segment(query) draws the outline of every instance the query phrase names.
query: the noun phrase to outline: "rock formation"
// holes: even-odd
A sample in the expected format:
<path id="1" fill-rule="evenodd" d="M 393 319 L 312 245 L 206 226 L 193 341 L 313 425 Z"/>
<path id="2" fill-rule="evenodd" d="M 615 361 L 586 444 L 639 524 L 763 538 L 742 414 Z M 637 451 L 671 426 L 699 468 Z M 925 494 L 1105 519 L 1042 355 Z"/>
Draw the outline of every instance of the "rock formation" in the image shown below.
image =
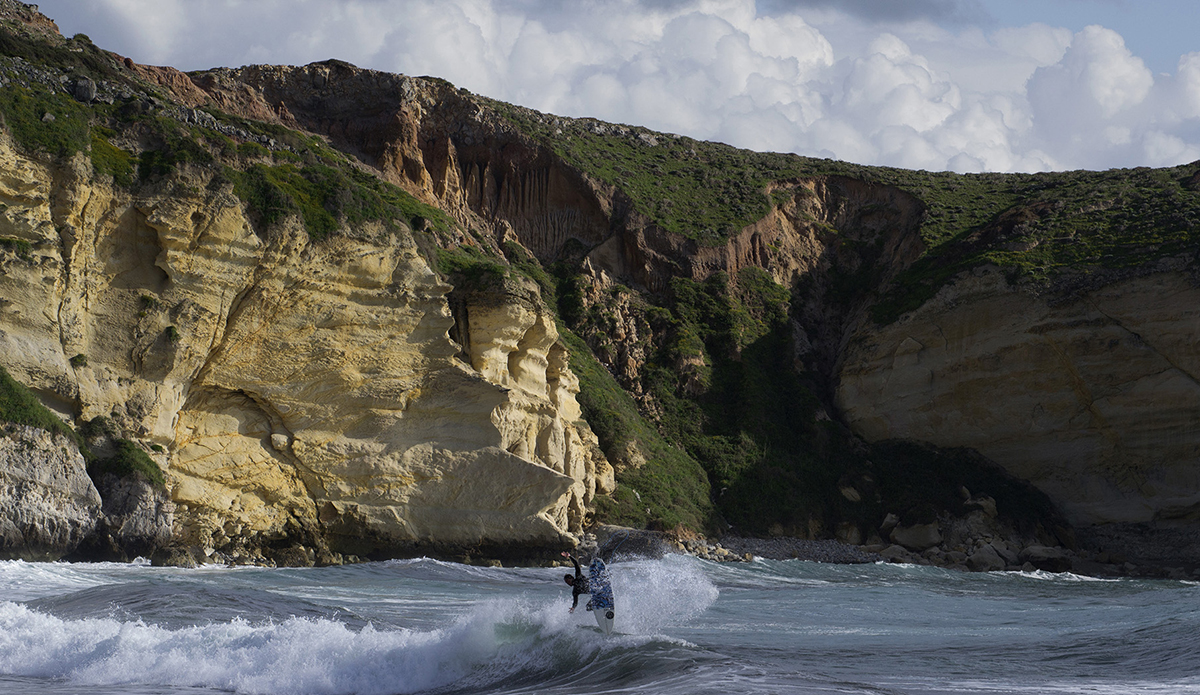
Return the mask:
<path id="1" fill-rule="evenodd" d="M 575 386 L 554 328 L 535 297 L 496 295 L 471 323 L 471 365 L 456 358 L 445 286 L 430 269 L 406 231 L 367 242 L 341 238 L 316 245 L 296 223 L 258 235 L 235 197 L 203 178 L 178 178 L 154 193 L 136 197 L 93 177 L 80 156 L 60 166 L 29 159 L 4 142 L 0 147 L 0 236 L 26 241 L 33 253 L 2 252 L 0 344 L 9 371 L 69 418 L 106 417 L 147 445 L 159 446 L 176 510 L 173 542 L 251 556 L 275 545 L 297 543 L 320 546 L 332 562 L 338 553 L 386 554 L 417 546 L 538 546 L 570 543 L 607 466 L 573 401 Z"/>
<path id="2" fill-rule="evenodd" d="M 4 425 L 0 443 L 0 558 L 20 557 L 39 560 L 55 559 L 79 546 L 95 529 L 101 514 L 101 499 L 86 473 L 83 457 L 73 442 L 44 430 L 9 423 Z"/>

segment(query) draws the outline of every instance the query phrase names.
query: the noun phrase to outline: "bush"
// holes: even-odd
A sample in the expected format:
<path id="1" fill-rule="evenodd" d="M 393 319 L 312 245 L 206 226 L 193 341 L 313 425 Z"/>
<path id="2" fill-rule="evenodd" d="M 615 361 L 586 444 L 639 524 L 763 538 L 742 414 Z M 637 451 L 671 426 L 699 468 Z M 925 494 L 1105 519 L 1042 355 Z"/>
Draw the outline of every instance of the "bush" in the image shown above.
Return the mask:
<path id="1" fill-rule="evenodd" d="M 94 172 L 98 175 L 109 175 L 113 177 L 114 184 L 123 187 L 130 187 L 134 181 L 135 156 L 113 145 L 108 141 L 107 137 L 111 137 L 112 132 L 97 128 L 92 130 L 91 137 L 91 159 Z"/>
<path id="2" fill-rule="evenodd" d="M 111 474 L 121 478 L 138 477 L 159 488 L 165 488 L 165 475 L 159 466 L 135 443 L 126 439 L 116 439 L 116 451 L 113 456 L 92 461 L 88 467 L 89 476 L 96 482 L 105 474 Z"/>
<path id="3" fill-rule="evenodd" d="M 37 428 L 67 437 L 76 443 L 82 451 L 87 451 L 82 438 L 68 425 L 46 408 L 29 389 L 12 378 L 3 367 L 0 367 L 0 420 Z"/>
<path id="4" fill-rule="evenodd" d="M 29 88 L 17 85 L 11 85 L 0 91 L 0 111 L 3 115 L 5 124 L 18 145 L 27 151 L 48 153 L 57 157 L 68 157 L 89 147 L 91 140 L 89 121 L 90 112 L 71 98 L 61 93 L 53 93 L 40 85 Z"/>
<path id="5" fill-rule="evenodd" d="M 27 240 L 11 238 L 0 237 L 0 248 L 14 252 L 21 258 L 28 261 L 32 255 L 32 245 Z"/>

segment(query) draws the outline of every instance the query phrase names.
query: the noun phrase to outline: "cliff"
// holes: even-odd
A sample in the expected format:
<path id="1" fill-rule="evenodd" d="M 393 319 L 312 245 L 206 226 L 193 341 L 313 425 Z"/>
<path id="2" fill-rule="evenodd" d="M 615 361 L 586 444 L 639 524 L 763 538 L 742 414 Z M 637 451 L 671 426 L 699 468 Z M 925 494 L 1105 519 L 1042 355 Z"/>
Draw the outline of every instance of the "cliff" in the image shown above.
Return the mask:
<path id="1" fill-rule="evenodd" d="M 894 558 L 966 567 L 1063 566 L 1060 545 L 1107 566 L 1118 554 L 1142 564 L 1189 568 L 1198 565 L 1194 353 L 1200 164 L 1161 170 L 970 176 L 906 171 L 746 151 L 639 128 L 542 114 L 474 95 L 442 81 L 365 70 L 334 60 L 303 66 L 252 66 L 185 74 L 107 54 L 81 36 L 66 40 L 28 6 L 5 0 L 4 136 L 0 146 L 0 364 L 71 424 L 107 422 L 111 439 L 131 440 L 162 469 L 169 502 L 140 503 L 142 549 L 167 545 L 225 558 L 307 562 L 425 552 L 528 555 L 572 544 L 593 520 L 689 531 L 829 537 L 888 549 Z M 82 506 L 109 539 L 78 546 L 90 554 L 134 543 L 115 514 Z"/>

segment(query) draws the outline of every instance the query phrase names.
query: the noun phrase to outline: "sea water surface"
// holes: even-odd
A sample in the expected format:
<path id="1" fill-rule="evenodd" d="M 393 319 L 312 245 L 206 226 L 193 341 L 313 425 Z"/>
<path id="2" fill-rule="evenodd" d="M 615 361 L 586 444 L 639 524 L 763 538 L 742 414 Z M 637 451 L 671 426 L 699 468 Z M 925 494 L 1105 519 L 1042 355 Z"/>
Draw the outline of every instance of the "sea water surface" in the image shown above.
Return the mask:
<path id="1" fill-rule="evenodd" d="M 1016 573 L 971 574 L 935 568 L 895 565 L 829 565 L 793 560 L 716 564 L 683 556 L 611 562 L 619 634 L 604 636 L 582 606 L 572 615 L 562 569 L 474 567 L 425 559 L 306 569 L 226 568 L 156 568 L 148 565 L 0 563 L 0 694 L 202 694 L 211 693 L 301 694 L 486 693 L 690 695 L 741 693 L 1200 693 L 1200 584 L 1184 581 L 1086 578 L 1068 574 Z"/>

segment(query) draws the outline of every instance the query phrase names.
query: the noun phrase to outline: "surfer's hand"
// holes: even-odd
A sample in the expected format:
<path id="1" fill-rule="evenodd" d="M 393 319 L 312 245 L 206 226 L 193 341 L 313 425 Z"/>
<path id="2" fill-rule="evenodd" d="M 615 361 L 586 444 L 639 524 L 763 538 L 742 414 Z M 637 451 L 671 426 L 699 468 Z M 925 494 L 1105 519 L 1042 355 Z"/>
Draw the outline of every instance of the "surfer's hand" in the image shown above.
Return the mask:
<path id="1" fill-rule="evenodd" d="M 576 608 L 572 607 L 570 608 L 569 609 L 569 613 L 573 614 L 573 613 L 575 609 Z"/>
<path id="2" fill-rule="evenodd" d="M 569 558 L 571 557 L 568 551 L 562 551 L 561 554 L 564 557 Z"/>

